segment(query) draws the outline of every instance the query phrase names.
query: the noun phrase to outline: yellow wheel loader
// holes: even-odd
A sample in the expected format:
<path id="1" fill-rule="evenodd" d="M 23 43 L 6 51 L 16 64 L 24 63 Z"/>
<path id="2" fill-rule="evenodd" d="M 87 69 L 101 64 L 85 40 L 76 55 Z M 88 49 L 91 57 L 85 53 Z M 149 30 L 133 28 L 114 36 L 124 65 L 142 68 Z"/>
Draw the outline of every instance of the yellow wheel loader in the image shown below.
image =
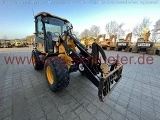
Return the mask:
<path id="1" fill-rule="evenodd" d="M 102 56 L 104 61 L 106 61 L 106 56 L 102 48 L 95 42 L 92 45 L 92 49 L 91 54 L 84 45 L 82 45 L 75 35 L 72 32 L 73 27 L 71 23 L 67 20 L 63 18 L 56 16 L 46 12 L 39 12 L 35 17 L 35 35 L 36 35 L 33 46 L 33 50 L 31 56 L 34 68 L 37 70 L 44 69 L 45 73 L 46 79 L 51 90 L 55 92 L 62 90 L 69 85 L 70 73 L 78 71 L 88 78 L 91 82 L 93 84 L 97 87 L 98 91 L 99 100 L 104 101 L 105 96 L 109 94 L 111 91 L 117 84 L 120 80 L 122 74 L 123 66 L 117 60 L 112 64 L 103 63 L 98 59 L 100 53 Z"/>
<path id="2" fill-rule="evenodd" d="M 119 39 L 119 42 L 117 42 L 116 49 L 117 51 L 121 51 L 124 50 L 126 52 L 131 52 L 132 50 L 131 45 L 132 41 L 131 43 L 132 35 L 132 33 L 128 33 L 125 39 Z"/>

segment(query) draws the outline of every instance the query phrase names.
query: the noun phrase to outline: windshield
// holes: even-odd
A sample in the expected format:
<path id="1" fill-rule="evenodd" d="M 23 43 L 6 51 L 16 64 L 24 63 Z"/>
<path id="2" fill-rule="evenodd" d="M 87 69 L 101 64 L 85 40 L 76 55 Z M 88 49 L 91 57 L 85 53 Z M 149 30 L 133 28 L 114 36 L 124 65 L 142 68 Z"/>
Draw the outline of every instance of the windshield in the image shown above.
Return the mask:
<path id="1" fill-rule="evenodd" d="M 144 38 L 138 38 L 137 41 L 139 42 L 144 41 Z"/>
<path id="2" fill-rule="evenodd" d="M 46 17 L 44 18 L 43 19 L 43 20 L 45 24 L 46 32 L 53 32 L 51 33 L 58 32 L 60 34 L 61 34 L 65 31 L 67 30 L 67 25 L 69 22 L 61 20 L 56 18 L 50 17 Z"/>
<path id="3" fill-rule="evenodd" d="M 123 39 L 119 39 L 119 42 L 123 42 L 125 40 Z"/>

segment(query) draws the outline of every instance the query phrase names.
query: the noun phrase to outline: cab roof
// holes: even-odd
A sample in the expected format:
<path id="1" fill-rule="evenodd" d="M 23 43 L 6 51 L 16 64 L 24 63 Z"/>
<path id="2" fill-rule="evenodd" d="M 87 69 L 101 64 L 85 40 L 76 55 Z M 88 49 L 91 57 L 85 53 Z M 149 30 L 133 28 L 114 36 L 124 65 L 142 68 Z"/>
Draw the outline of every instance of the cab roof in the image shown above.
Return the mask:
<path id="1" fill-rule="evenodd" d="M 64 21 L 69 21 L 67 19 L 59 17 L 60 16 L 53 15 L 47 12 L 41 12 L 39 13 L 34 16 L 35 18 L 39 16 L 48 16 L 60 19 Z"/>

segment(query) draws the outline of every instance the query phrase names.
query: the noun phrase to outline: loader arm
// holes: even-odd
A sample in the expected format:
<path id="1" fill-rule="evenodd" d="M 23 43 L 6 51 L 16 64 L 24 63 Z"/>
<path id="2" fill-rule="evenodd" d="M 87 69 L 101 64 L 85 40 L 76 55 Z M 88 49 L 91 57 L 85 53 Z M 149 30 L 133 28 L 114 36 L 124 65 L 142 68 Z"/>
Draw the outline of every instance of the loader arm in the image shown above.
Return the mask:
<path id="1" fill-rule="evenodd" d="M 93 43 L 92 45 L 92 49 L 93 49 L 91 54 L 87 52 L 85 47 L 75 38 L 70 34 L 66 32 L 67 35 L 73 40 L 75 44 L 78 48 L 83 54 L 82 55 L 89 56 L 89 58 L 81 57 L 81 55 L 75 52 L 75 51 L 68 46 L 66 42 L 63 41 L 63 39 L 60 39 L 61 44 L 63 45 L 66 51 L 66 52 L 72 59 L 76 57 L 79 61 L 79 64 L 82 64 L 84 68 L 83 74 L 98 88 L 98 93 L 99 99 L 100 101 L 104 101 L 105 96 L 112 90 L 110 87 L 110 85 L 114 83 L 114 87 L 111 88 L 114 88 L 116 86 L 121 76 L 122 71 L 123 67 L 123 65 L 118 63 L 116 60 L 115 63 L 109 66 L 109 69 L 107 69 L 107 74 L 106 71 L 102 70 L 100 70 L 101 76 L 99 76 L 95 75 L 91 69 L 93 67 L 101 67 L 99 66 L 98 65 L 98 61 L 96 57 L 99 56 L 99 52 L 100 52 L 105 62 L 106 60 L 106 56 L 103 50 L 97 43 Z M 96 62 L 91 63 L 91 66 L 85 63 L 86 59 L 89 61 L 93 60 Z M 105 65 L 103 66 L 108 68 L 108 67 L 106 64 L 102 64 Z"/>

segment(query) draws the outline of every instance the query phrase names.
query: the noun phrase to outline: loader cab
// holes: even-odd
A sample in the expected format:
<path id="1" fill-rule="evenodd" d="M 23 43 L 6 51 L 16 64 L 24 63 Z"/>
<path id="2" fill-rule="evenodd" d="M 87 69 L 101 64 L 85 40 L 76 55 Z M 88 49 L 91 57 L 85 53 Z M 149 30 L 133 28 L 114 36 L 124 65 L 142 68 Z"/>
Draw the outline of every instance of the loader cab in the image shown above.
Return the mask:
<path id="1" fill-rule="evenodd" d="M 138 37 L 137 42 L 144 42 L 144 38 L 139 38 Z"/>
<path id="2" fill-rule="evenodd" d="M 119 39 L 119 42 L 124 42 L 124 39 Z"/>
<path id="3" fill-rule="evenodd" d="M 57 36 L 61 36 L 64 32 L 65 31 L 69 28 L 68 27 L 70 24 L 68 20 L 55 16 L 52 15 L 48 13 L 44 12 L 40 13 L 35 16 L 35 33 L 36 37 L 34 41 L 34 46 L 38 51 L 48 53 L 54 53 L 58 52 L 58 47 L 57 49 L 56 44 L 59 40 L 59 37 Z"/>

